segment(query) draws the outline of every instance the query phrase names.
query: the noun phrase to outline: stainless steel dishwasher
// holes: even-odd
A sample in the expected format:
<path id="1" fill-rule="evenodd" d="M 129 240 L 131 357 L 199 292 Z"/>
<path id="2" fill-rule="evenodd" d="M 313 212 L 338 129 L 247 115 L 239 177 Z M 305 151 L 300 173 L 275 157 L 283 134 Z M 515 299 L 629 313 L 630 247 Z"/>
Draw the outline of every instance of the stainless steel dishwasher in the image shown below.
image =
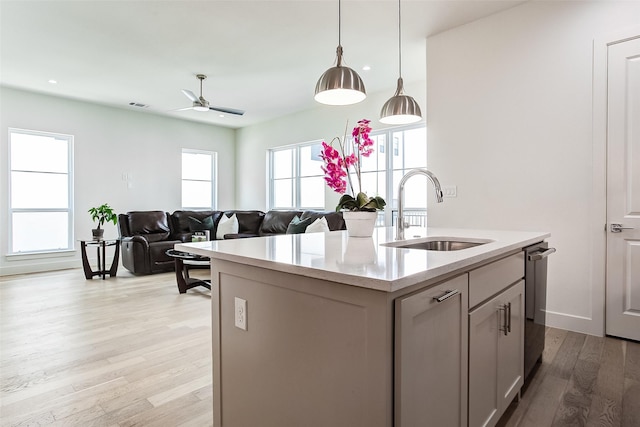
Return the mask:
<path id="1" fill-rule="evenodd" d="M 525 308 L 524 367 L 525 381 L 529 376 L 536 363 L 541 360 L 545 342 L 546 308 L 547 266 L 547 257 L 557 249 L 548 247 L 548 242 L 541 242 L 525 248 Z"/>

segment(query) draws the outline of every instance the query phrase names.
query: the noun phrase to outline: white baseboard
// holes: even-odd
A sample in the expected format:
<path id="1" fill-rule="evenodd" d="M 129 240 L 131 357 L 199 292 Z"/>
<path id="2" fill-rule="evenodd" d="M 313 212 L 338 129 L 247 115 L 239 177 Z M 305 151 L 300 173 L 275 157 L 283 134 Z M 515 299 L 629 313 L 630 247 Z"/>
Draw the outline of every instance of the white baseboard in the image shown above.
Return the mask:
<path id="1" fill-rule="evenodd" d="M 0 276 L 6 276 L 22 274 L 36 273 L 76 268 L 82 267 L 81 261 L 76 259 L 72 259 L 68 260 L 53 260 L 49 262 L 45 260 L 38 260 L 37 262 L 29 263 L 20 262 L 20 265 L 8 266 L 7 265 L 0 267 Z"/>
<path id="2" fill-rule="evenodd" d="M 563 313 L 554 312 L 550 311 L 546 311 L 546 325 L 552 327 L 601 337 L 604 336 L 604 325 L 591 318 Z"/>

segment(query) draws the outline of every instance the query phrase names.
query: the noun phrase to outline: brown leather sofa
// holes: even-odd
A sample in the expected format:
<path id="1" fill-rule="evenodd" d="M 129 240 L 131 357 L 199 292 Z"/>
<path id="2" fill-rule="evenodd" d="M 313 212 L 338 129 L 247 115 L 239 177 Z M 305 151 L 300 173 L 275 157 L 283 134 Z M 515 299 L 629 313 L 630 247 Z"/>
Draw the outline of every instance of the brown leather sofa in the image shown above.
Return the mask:
<path id="1" fill-rule="evenodd" d="M 172 271 L 175 264 L 174 259 L 166 255 L 166 251 L 173 248 L 176 243 L 191 241 L 194 227 L 208 225 L 211 239 L 215 239 L 218 225 L 223 215 L 230 217 L 235 214 L 238 221 L 238 233 L 224 235 L 224 239 L 244 238 L 285 234 L 293 218 L 297 216 L 303 220 L 309 218 L 315 219 L 325 217 L 330 230 L 342 230 L 346 228 L 341 212 L 300 211 L 296 210 L 263 212 L 256 210 L 200 211 L 188 211 L 178 210 L 172 214 L 162 211 L 134 211 L 118 215 L 118 227 L 121 239 L 122 265 L 133 274 L 141 275 Z"/>
<path id="2" fill-rule="evenodd" d="M 264 212 L 255 210 L 251 211 L 236 210 L 224 211 L 183 211 L 179 210 L 171 214 L 172 224 L 174 236 L 184 242 L 191 241 L 192 230 L 193 222 L 192 218 L 202 221 L 208 217 L 212 217 L 213 226 L 210 230 L 211 241 L 216 239 L 217 227 L 223 215 L 230 217 L 235 214 L 238 221 L 239 229 L 237 234 L 224 236 L 225 239 L 231 238 L 250 237 L 255 237 L 260 235 L 260 228 L 265 216 Z"/>

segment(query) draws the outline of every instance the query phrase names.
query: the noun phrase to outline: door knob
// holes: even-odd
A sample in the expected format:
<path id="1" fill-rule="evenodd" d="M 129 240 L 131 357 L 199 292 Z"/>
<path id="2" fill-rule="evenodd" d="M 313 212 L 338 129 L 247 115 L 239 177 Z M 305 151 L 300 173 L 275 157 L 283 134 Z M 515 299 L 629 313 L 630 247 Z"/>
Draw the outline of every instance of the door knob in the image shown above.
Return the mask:
<path id="1" fill-rule="evenodd" d="M 619 233 L 626 229 L 634 229 L 634 227 L 625 227 L 621 224 L 614 223 L 610 224 L 610 231 L 613 233 Z"/>

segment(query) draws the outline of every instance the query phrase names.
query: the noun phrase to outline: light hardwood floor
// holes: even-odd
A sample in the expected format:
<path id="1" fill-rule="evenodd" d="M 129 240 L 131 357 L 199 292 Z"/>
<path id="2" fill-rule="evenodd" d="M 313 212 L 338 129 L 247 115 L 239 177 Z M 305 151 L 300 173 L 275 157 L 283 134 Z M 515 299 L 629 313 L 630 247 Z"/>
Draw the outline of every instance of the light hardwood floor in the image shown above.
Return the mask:
<path id="1" fill-rule="evenodd" d="M 2 384 L 0 416 L 2 426 L 44 425 L 61 426 L 206 426 L 211 424 L 212 414 L 211 344 L 210 329 L 210 295 L 207 289 L 192 289 L 185 295 L 178 294 L 174 273 L 137 277 L 119 271 L 117 278 L 85 280 L 82 271 L 78 269 L 58 272 L 0 278 L 1 322 L 1 343 L 0 377 Z"/>
<path id="2" fill-rule="evenodd" d="M 0 344 L 0 426 L 210 426 L 212 417 L 210 297 L 206 289 L 195 288 L 184 295 L 178 294 L 173 273 L 136 277 L 121 271 L 116 278 L 85 280 L 81 269 L 0 278 L 1 329 Z M 500 422 L 500 426 L 611 426 L 640 427 L 640 344 L 612 338 L 600 338 L 549 328 L 543 361 L 518 404 L 514 403 Z"/>

